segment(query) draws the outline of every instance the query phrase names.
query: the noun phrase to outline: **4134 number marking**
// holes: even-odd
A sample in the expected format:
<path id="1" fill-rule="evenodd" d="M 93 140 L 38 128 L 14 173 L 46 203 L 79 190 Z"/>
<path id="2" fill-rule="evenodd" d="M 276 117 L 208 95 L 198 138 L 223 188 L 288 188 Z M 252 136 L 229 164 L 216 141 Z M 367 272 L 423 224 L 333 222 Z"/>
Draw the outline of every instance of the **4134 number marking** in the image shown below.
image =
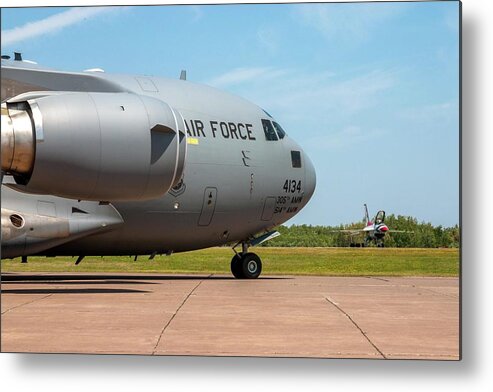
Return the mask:
<path id="1" fill-rule="evenodd" d="M 291 180 L 287 179 L 284 184 L 283 188 L 284 192 L 289 193 L 293 193 L 297 192 L 300 193 L 302 189 L 302 184 L 301 180 Z"/>

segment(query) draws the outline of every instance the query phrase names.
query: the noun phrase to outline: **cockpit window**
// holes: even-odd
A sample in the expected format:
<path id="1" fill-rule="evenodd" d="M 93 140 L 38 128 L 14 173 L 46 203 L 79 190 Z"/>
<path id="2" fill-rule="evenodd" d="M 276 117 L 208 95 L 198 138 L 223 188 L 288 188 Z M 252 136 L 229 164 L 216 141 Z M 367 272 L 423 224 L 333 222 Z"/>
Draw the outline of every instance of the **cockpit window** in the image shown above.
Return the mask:
<path id="1" fill-rule="evenodd" d="M 385 211 L 378 211 L 378 212 L 375 217 L 375 223 L 378 224 L 383 223 L 385 219 Z"/>
<path id="2" fill-rule="evenodd" d="M 262 123 L 264 132 L 265 134 L 266 140 L 271 141 L 277 141 L 278 139 L 277 135 L 275 131 L 271 122 L 271 121 L 264 119 L 262 119 Z"/>
<path id="3" fill-rule="evenodd" d="M 273 125 L 275 129 L 277 132 L 279 139 L 283 139 L 286 135 L 286 133 L 278 123 L 274 122 L 273 121 Z"/>

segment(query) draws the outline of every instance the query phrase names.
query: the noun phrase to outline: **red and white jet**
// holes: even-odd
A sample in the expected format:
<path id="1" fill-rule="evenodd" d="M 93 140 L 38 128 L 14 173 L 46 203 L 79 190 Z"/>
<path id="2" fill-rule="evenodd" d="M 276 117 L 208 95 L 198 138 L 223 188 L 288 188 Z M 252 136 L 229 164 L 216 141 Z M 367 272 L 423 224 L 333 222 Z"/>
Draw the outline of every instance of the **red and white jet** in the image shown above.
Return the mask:
<path id="1" fill-rule="evenodd" d="M 353 237 L 362 233 L 366 235 L 364 242 L 361 246 L 368 246 L 370 242 L 374 242 L 377 247 L 384 247 L 384 238 L 387 233 L 411 233 L 407 231 L 397 230 L 390 230 L 388 226 L 384 223 L 385 219 L 385 211 L 382 210 L 378 211 L 373 220 L 373 221 L 370 220 L 367 206 L 368 205 L 364 204 L 365 212 L 365 227 L 361 229 L 338 230 L 347 233 L 351 236 L 351 246 L 357 246 L 353 241 Z"/>

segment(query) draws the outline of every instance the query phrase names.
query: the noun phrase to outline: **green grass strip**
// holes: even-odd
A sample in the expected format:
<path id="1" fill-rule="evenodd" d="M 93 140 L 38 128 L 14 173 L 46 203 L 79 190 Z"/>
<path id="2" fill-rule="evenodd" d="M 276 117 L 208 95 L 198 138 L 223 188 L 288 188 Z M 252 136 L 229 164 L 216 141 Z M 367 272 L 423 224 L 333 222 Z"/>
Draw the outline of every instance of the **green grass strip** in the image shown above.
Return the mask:
<path id="1" fill-rule="evenodd" d="M 263 275 L 308 275 L 343 276 L 458 276 L 459 268 L 459 249 L 420 249 L 398 248 L 305 248 L 260 248 L 250 249 L 261 257 L 263 265 Z M 140 256 L 136 262 L 132 257 L 86 257 L 79 266 L 74 265 L 76 258 L 68 257 L 47 258 L 43 257 L 29 257 L 28 264 L 22 264 L 19 259 L 1 261 L 1 272 L 98 272 L 165 273 L 230 274 L 230 261 L 233 254 L 230 248 L 212 248 L 203 250 L 174 254 L 170 256 L 157 256 L 152 260 L 148 260 L 148 256 Z"/>

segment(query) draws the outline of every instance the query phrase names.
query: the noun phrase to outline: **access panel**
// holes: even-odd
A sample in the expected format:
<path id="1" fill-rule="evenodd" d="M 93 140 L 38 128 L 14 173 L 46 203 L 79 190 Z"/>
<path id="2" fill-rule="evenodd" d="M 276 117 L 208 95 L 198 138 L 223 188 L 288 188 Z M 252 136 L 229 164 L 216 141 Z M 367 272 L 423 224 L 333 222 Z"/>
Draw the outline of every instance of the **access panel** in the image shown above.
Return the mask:
<path id="1" fill-rule="evenodd" d="M 212 219 L 215 209 L 216 202 L 217 196 L 217 188 L 211 187 L 205 188 L 202 210 L 199 219 L 198 226 L 208 226 Z"/>

